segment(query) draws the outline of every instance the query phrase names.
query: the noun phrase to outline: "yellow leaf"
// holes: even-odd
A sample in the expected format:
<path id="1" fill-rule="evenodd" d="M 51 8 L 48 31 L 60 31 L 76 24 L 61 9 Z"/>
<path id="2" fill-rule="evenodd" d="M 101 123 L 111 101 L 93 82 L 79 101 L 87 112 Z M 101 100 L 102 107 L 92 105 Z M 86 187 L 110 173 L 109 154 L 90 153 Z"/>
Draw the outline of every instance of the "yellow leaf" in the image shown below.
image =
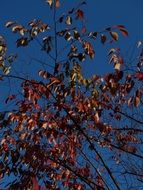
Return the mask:
<path id="1" fill-rule="evenodd" d="M 0 46 L 0 53 L 3 49 L 3 46 Z"/>
<path id="2" fill-rule="evenodd" d="M 53 0 L 46 0 L 47 4 L 48 3 L 51 7 L 53 3 Z"/>
<path id="3" fill-rule="evenodd" d="M 121 66 L 121 64 L 120 63 L 116 63 L 114 67 L 116 70 L 120 70 Z"/>
<path id="4" fill-rule="evenodd" d="M 69 25 L 73 24 L 72 23 L 72 20 L 70 16 L 68 16 L 66 20 L 66 24 Z"/>

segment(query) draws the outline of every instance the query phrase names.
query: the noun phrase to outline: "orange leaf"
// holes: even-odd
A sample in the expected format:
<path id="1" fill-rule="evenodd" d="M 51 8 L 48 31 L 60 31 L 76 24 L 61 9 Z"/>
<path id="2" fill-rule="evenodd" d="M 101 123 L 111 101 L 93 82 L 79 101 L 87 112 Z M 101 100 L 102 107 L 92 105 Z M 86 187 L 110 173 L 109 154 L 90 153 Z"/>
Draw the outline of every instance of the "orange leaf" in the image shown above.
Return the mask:
<path id="1" fill-rule="evenodd" d="M 125 37 L 128 36 L 128 33 L 126 29 L 120 29 L 121 32 Z"/>
<path id="2" fill-rule="evenodd" d="M 138 72 L 134 75 L 136 79 L 137 77 L 139 80 L 143 80 L 143 73 L 142 72 Z"/>
<path id="3" fill-rule="evenodd" d="M 56 0 L 56 8 L 59 8 L 60 6 L 60 0 Z"/>

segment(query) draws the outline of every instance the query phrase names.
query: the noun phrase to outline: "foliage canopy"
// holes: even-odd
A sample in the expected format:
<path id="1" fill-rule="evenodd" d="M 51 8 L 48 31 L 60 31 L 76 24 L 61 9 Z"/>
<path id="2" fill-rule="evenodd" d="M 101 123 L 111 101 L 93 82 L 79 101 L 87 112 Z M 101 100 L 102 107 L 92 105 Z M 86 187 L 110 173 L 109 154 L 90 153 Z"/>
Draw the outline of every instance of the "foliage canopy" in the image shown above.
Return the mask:
<path id="1" fill-rule="evenodd" d="M 134 183 L 142 184 L 143 180 L 142 178 L 143 174 L 141 170 L 143 156 L 142 151 L 142 127 L 143 123 L 142 116 L 142 96 L 143 92 L 142 88 L 143 74 L 142 68 L 143 52 L 141 52 L 136 64 L 134 67 L 125 63 L 124 59 L 121 55 L 119 48 L 111 48 L 108 55 L 109 59 L 109 63 L 113 65 L 114 71 L 103 76 L 96 74 L 87 79 L 82 73 L 82 61 L 94 60 L 96 53 L 94 49 L 94 44 L 97 40 L 104 45 L 118 41 L 120 37 L 128 37 L 128 32 L 124 25 L 109 26 L 101 31 L 88 31 L 84 22 L 86 14 L 84 10 L 84 6 L 88 6 L 85 1 L 81 1 L 73 8 L 59 16 L 57 12 L 62 9 L 60 0 L 46 0 L 49 11 L 53 13 L 53 25 L 49 25 L 41 20 L 34 19 L 25 26 L 14 21 L 10 21 L 6 22 L 5 26 L 18 36 L 16 43 L 17 48 L 27 48 L 32 43 L 38 43 L 41 52 L 46 54 L 48 63 L 37 59 L 40 69 L 34 73 L 35 77 L 19 75 L 13 75 L 13 62 L 19 58 L 17 54 L 8 55 L 6 41 L 4 37 L 0 35 L 0 66 L 1 70 L 0 77 L 1 83 L 8 80 L 20 81 L 20 93 L 12 94 L 5 98 L 5 104 L 13 103 L 9 110 L 5 110 L 0 113 L 0 179 L 6 179 L 9 175 L 13 180 L 12 182 L 5 184 L 5 188 L 12 189 L 31 189 L 36 190 L 41 189 L 58 190 L 63 189 L 78 190 L 91 189 L 95 190 L 126 189 L 130 189 L 134 187 Z"/>

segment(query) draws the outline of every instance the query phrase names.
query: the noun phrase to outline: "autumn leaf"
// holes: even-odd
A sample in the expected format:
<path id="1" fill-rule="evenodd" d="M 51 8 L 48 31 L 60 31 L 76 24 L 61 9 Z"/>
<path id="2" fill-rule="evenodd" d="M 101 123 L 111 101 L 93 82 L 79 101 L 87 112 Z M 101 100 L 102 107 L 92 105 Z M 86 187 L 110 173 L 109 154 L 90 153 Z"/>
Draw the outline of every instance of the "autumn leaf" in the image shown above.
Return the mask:
<path id="1" fill-rule="evenodd" d="M 89 42 L 84 42 L 83 47 L 84 48 L 86 52 L 90 57 L 91 58 L 93 59 L 95 54 L 94 50 L 91 43 Z"/>
<path id="2" fill-rule="evenodd" d="M 74 38 L 77 40 L 81 39 L 80 38 L 80 33 L 78 31 L 74 30 Z"/>
<path id="3" fill-rule="evenodd" d="M 105 44 L 103 43 L 105 43 L 107 39 L 105 35 L 103 34 L 101 34 L 100 38 L 101 36 L 101 43 Z"/>
<path id="4" fill-rule="evenodd" d="M 77 16 L 77 19 L 79 19 L 83 20 L 84 18 L 84 12 L 80 9 L 79 8 L 76 12 Z"/>
<path id="5" fill-rule="evenodd" d="M 8 28 L 14 25 L 16 22 L 10 21 L 9 21 L 4 25 Z"/>
<path id="6" fill-rule="evenodd" d="M 72 23 L 72 19 L 69 15 L 68 17 L 67 15 L 66 22 L 67 25 L 71 25 Z"/>
<path id="7" fill-rule="evenodd" d="M 136 96 L 135 95 L 134 102 L 134 106 L 137 107 L 139 106 L 140 102 L 140 98 Z"/>
<path id="8" fill-rule="evenodd" d="M 34 177 L 32 178 L 33 186 L 32 190 L 40 190 L 39 185 L 36 178 Z"/>
<path id="9" fill-rule="evenodd" d="M 86 27 L 84 25 L 81 30 L 81 33 L 84 34 L 86 33 Z"/>
<path id="10" fill-rule="evenodd" d="M 27 46 L 29 42 L 28 38 L 21 38 L 16 41 L 17 47 L 23 46 Z"/>
<path id="11" fill-rule="evenodd" d="M 122 25 L 118 25 L 114 27 L 117 28 L 118 28 L 122 34 L 123 36 L 127 37 L 128 36 L 128 32 L 124 26 Z"/>
<path id="12" fill-rule="evenodd" d="M 49 5 L 51 8 L 54 2 L 54 0 L 46 0 L 46 1 Z M 56 5 L 55 3 L 56 8 L 59 8 L 60 6 L 60 0 L 56 0 Z"/>
<path id="13" fill-rule="evenodd" d="M 73 38 L 70 32 L 67 32 L 65 35 L 65 40 L 70 41 L 72 38 L 73 40 Z"/>
<path id="14" fill-rule="evenodd" d="M 3 67 L 3 72 L 6 76 L 7 75 L 10 73 L 11 67 L 10 66 L 8 67 Z"/>
<path id="15" fill-rule="evenodd" d="M 125 37 L 128 36 L 128 31 L 124 29 L 120 29 L 121 32 Z"/>
<path id="16" fill-rule="evenodd" d="M 110 32 L 111 37 L 116 41 L 118 41 L 118 33 L 116 32 Z"/>
<path id="17" fill-rule="evenodd" d="M 121 64 L 119 63 L 115 63 L 114 67 L 116 70 L 120 70 L 121 68 Z"/>
<path id="18" fill-rule="evenodd" d="M 44 77 L 42 78 L 47 79 L 51 76 L 50 73 L 49 73 L 46 71 L 40 70 L 38 74 L 40 75 L 38 76 Z"/>
<path id="19" fill-rule="evenodd" d="M 46 0 L 46 1 L 50 6 L 51 7 L 53 3 L 53 0 Z"/>
<path id="20" fill-rule="evenodd" d="M 143 73 L 142 72 L 138 72 L 133 76 L 136 78 L 140 80 L 143 80 Z"/>
<path id="21" fill-rule="evenodd" d="M 23 26 L 21 25 L 17 25 L 12 28 L 12 32 L 17 32 L 23 29 Z"/>
<path id="22" fill-rule="evenodd" d="M 56 8 L 59 8 L 60 6 L 60 0 L 56 0 Z"/>
<path id="23" fill-rule="evenodd" d="M 7 105 L 8 101 L 11 101 L 17 97 L 15 95 L 11 95 L 9 96 L 8 97 L 5 101 L 5 102 Z"/>

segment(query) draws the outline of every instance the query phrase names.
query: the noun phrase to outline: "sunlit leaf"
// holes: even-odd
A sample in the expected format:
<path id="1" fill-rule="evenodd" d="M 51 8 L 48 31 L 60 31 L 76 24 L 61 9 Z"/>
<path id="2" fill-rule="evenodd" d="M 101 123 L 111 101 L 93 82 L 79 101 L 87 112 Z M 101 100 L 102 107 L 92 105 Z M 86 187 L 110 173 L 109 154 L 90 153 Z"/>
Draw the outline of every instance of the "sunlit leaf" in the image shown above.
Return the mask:
<path id="1" fill-rule="evenodd" d="M 74 30 L 74 38 L 77 40 L 81 39 L 80 38 L 80 33 L 78 31 Z"/>
<path id="2" fill-rule="evenodd" d="M 66 40 L 69 41 L 72 39 L 73 39 L 73 38 L 70 32 L 66 32 L 65 37 Z"/>
<path id="3" fill-rule="evenodd" d="M 8 28 L 14 25 L 16 22 L 10 21 L 9 21 L 4 25 Z"/>
<path id="4" fill-rule="evenodd" d="M 46 71 L 40 70 L 38 74 L 40 75 L 38 76 L 44 77 L 42 78 L 48 79 L 51 75 Z"/>
<path id="5" fill-rule="evenodd" d="M 53 0 L 46 0 L 47 4 L 48 3 L 51 7 L 53 3 Z"/>
<path id="6" fill-rule="evenodd" d="M 95 53 L 91 43 L 89 42 L 84 42 L 83 47 L 84 48 L 86 53 L 91 57 L 89 58 L 94 58 Z"/>
<path id="7" fill-rule="evenodd" d="M 68 17 L 67 15 L 66 22 L 67 25 L 71 25 L 72 23 L 72 19 L 69 15 Z"/>
<path id="8" fill-rule="evenodd" d="M 110 32 L 111 37 L 116 41 L 118 41 L 118 33 L 116 32 Z"/>
<path id="9" fill-rule="evenodd" d="M 4 74 L 7 75 L 10 73 L 11 67 L 4 67 L 3 70 Z"/>
<path id="10" fill-rule="evenodd" d="M 16 41 L 17 47 L 23 46 L 27 46 L 29 42 L 28 38 L 21 38 Z"/>
<path id="11" fill-rule="evenodd" d="M 23 29 L 23 26 L 21 25 L 17 25 L 13 27 L 12 26 L 12 31 L 15 32 L 17 32 Z"/>
<path id="12" fill-rule="evenodd" d="M 121 68 L 121 64 L 120 63 L 116 63 L 114 66 L 114 67 L 116 70 L 120 70 Z"/>

